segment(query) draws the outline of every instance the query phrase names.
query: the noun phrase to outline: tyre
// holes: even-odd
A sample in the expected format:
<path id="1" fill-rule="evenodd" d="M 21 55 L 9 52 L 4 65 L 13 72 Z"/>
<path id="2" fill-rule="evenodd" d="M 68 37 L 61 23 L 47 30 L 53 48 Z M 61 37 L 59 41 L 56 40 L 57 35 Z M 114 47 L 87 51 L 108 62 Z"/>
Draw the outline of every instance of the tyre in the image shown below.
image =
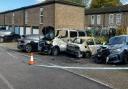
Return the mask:
<path id="1" fill-rule="evenodd" d="M 25 51 L 29 53 L 30 52 L 32 52 L 32 45 L 31 44 L 27 44 L 25 48 Z"/>
<path id="2" fill-rule="evenodd" d="M 125 53 L 123 57 L 124 57 L 124 64 L 128 64 L 128 57 Z"/>
<path id="3" fill-rule="evenodd" d="M 95 59 L 94 57 L 94 62 L 98 64 L 102 64 L 103 63 L 101 59 L 96 57 Z"/>
<path id="4" fill-rule="evenodd" d="M 91 56 L 91 52 L 86 52 L 83 54 L 85 58 L 90 58 Z"/>
<path id="5" fill-rule="evenodd" d="M 59 54 L 60 51 L 58 47 L 53 47 L 52 50 L 51 54 L 54 56 L 60 55 Z"/>
<path id="6" fill-rule="evenodd" d="M 83 53 L 82 55 L 81 51 L 77 51 L 76 57 L 79 58 L 83 57 Z"/>

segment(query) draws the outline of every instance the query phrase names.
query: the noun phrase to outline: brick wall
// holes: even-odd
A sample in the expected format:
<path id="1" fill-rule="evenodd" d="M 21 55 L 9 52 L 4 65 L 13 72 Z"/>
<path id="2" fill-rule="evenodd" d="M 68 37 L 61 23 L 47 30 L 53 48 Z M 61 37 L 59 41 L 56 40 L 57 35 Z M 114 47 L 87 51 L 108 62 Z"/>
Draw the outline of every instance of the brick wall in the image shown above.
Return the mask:
<path id="1" fill-rule="evenodd" d="M 28 24 L 27 22 L 26 26 L 39 26 L 40 19 L 39 21 L 40 17 L 39 19 L 40 13 L 40 7 L 36 7 L 34 8 L 27 9 L 25 10 L 28 14 Z"/>
<path id="2" fill-rule="evenodd" d="M 15 11 L 14 24 L 14 25 L 19 26 L 23 26 L 24 24 L 24 10 L 19 10 L 21 11 Z"/>
<path id="3" fill-rule="evenodd" d="M 4 14 L 0 14 L 0 25 L 4 25 Z"/>
<path id="4" fill-rule="evenodd" d="M 8 13 L 6 13 L 5 16 L 5 25 L 12 25 L 12 12 Z"/>
<path id="5" fill-rule="evenodd" d="M 84 9 L 85 8 L 79 7 L 68 5 L 59 4 L 55 4 L 55 28 L 71 28 L 80 29 L 84 29 L 84 20 L 85 16 L 84 13 Z"/>

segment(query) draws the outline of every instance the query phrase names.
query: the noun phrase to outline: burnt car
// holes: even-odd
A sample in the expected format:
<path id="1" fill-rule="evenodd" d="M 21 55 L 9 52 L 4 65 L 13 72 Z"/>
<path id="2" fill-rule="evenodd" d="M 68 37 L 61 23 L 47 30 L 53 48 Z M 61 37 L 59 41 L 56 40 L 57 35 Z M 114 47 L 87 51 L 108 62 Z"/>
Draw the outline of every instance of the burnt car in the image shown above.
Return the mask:
<path id="1" fill-rule="evenodd" d="M 30 52 L 34 51 L 38 51 L 38 44 L 39 40 L 43 38 L 43 35 L 39 35 L 38 34 L 34 35 L 26 35 L 22 36 L 22 38 L 18 40 L 17 48 L 21 50 L 22 51 Z"/>
<path id="2" fill-rule="evenodd" d="M 1 31 L 0 32 L 0 42 L 6 42 L 15 41 L 19 41 L 17 40 L 21 38 L 22 37 L 18 34 L 15 34 L 15 33 L 9 30 L 3 30 Z"/>
<path id="3" fill-rule="evenodd" d="M 101 48 L 97 50 L 97 54 L 95 56 L 95 61 L 98 63 L 105 63 L 114 64 L 112 63 L 117 64 L 123 63 L 127 64 L 128 62 L 128 35 L 120 35 L 122 36 L 117 36 L 110 38 L 108 45 L 105 47 L 101 47 Z"/>
<path id="4" fill-rule="evenodd" d="M 71 43 L 68 43 L 67 48 L 67 53 L 70 54 L 71 54 L 77 57 L 77 58 L 84 57 L 89 58 L 93 55 L 94 55 L 97 49 L 101 46 L 101 42 L 93 37 L 77 37 L 79 38 L 75 38 Z"/>

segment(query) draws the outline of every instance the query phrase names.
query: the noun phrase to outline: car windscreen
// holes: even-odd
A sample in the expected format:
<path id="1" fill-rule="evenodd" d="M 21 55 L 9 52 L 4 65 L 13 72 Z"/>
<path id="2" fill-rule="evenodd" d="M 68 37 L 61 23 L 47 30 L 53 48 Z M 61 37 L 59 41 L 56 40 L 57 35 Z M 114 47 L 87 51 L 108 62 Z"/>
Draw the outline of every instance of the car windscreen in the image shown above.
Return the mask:
<path id="1" fill-rule="evenodd" d="M 86 40 L 83 39 L 75 38 L 73 41 L 73 43 L 81 44 Z"/>
<path id="2" fill-rule="evenodd" d="M 95 44 L 93 39 L 88 39 L 86 40 L 87 44 L 88 45 L 94 45 Z"/>
<path id="3" fill-rule="evenodd" d="M 124 44 L 126 41 L 126 37 L 125 36 L 122 36 L 118 37 L 114 37 L 109 40 L 109 45 Z"/>

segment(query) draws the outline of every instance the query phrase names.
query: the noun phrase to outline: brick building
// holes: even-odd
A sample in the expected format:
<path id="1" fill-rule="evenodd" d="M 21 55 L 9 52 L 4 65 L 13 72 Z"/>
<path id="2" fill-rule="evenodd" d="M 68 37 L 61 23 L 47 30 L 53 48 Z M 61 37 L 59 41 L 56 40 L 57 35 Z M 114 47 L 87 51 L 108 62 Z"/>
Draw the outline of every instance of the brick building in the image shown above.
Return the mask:
<path id="1" fill-rule="evenodd" d="M 86 18 L 86 26 L 89 27 L 102 27 L 111 28 L 115 28 L 122 27 L 126 29 L 128 28 L 128 5 L 122 5 L 124 6 L 112 7 L 107 7 L 103 8 L 91 9 L 86 10 L 86 14 L 85 12 Z"/>
<path id="2" fill-rule="evenodd" d="M 0 14 L 0 26 L 3 26 L 7 28 L 5 29 L 9 29 L 12 30 L 16 33 L 21 35 L 28 34 L 37 34 L 41 33 L 42 28 L 46 26 L 51 26 L 55 28 L 56 29 L 62 28 L 79 29 L 84 29 L 85 21 L 85 12 L 84 6 L 78 4 L 65 1 L 55 0 L 47 0 L 47 1 L 37 4 L 25 7 L 20 8 L 13 10 L 2 12 Z"/>

